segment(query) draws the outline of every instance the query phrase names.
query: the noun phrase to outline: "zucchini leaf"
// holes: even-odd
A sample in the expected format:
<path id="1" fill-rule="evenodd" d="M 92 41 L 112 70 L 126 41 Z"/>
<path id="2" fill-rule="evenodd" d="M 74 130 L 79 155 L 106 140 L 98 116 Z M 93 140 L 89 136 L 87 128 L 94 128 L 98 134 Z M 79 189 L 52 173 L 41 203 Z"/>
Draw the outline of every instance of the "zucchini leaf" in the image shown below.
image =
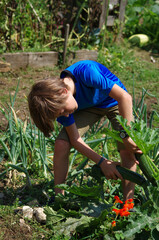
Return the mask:
<path id="1" fill-rule="evenodd" d="M 56 237 L 64 236 L 68 236 L 70 237 L 73 232 L 75 232 L 76 229 L 80 227 L 80 229 L 81 231 L 83 227 L 86 228 L 88 228 L 90 223 L 92 219 L 92 218 L 85 216 L 80 217 L 82 218 L 67 218 L 67 220 L 66 221 L 59 224 L 54 227 L 54 233 Z"/>
<path id="2" fill-rule="evenodd" d="M 111 130 L 107 128 L 104 128 L 103 132 L 107 134 L 114 139 L 120 142 L 123 142 L 119 135 L 119 131 L 117 131 L 113 129 Z"/>
<path id="3" fill-rule="evenodd" d="M 48 206 L 46 207 L 45 207 L 44 211 L 47 217 L 46 222 L 47 226 L 52 226 L 54 224 L 58 223 L 58 222 L 63 220 L 64 219 L 66 218 L 61 214 L 59 214 L 50 207 Z"/>
<path id="4" fill-rule="evenodd" d="M 148 128 L 146 123 L 142 120 L 137 121 L 135 122 L 131 122 L 130 126 L 127 125 L 127 120 L 125 119 L 121 116 L 117 116 L 117 119 L 124 129 L 136 144 L 142 151 L 145 155 L 159 143 L 159 130 L 157 127 L 156 129 Z"/>
<path id="5" fill-rule="evenodd" d="M 67 191 L 73 194 L 84 197 L 89 197 L 98 198 L 100 194 L 101 190 L 102 189 L 98 186 L 89 187 L 86 185 L 82 186 L 72 185 L 70 188 L 68 185 L 64 184 L 59 184 L 61 185 L 56 185 L 56 187 Z"/>

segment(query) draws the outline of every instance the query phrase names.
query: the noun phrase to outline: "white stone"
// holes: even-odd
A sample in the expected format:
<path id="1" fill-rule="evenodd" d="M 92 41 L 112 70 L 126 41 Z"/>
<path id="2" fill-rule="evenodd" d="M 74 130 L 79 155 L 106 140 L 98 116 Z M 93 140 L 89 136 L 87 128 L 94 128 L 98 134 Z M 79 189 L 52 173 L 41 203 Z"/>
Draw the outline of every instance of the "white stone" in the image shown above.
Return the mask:
<path id="1" fill-rule="evenodd" d="M 33 209 L 31 207 L 27 206 L 23 206 L 22 211 L 24 219 L 25 218 L 32 219 L 33 215 Z"/>
<path id="2" fill-rule="evenodd" d="M 39 223 L 46 223 L 46 214 L 44 213 L 44 209 L 39 207 L 35 208 L 34 209 L 34 215 L 36 219 Z"/>

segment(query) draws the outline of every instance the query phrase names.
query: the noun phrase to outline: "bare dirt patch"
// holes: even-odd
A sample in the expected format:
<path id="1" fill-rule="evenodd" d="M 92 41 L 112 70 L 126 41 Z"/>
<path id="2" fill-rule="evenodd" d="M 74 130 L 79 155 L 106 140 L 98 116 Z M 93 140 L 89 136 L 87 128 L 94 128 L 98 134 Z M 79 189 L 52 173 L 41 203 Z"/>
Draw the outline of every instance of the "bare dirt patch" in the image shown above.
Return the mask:
<path id="1" fill-rule="evenodd" d="M 27 96 L 33 84 L 38 81 L 49 77 L 54 75 L 59 74 L 58 70 L 54 71 L 56 70 L 48 68 L 35 69 L 31 69 L 27 68 L 28 69 L 22 70 L 11 71 L 7 73 L 0 73 L 0 106 L 3 106 L 8 108 L 8 104 L 10 103 L 10 95 L 13 100 L 18 82 L 19 80 L 19 85 L 15 103 L 14 108 L 18 117 L 23 120 L 24 120 L 29 117 L 28 107 L 27 100 Z M 7 126 L 7 122 L 4 116 L 0 112 L 0 120 L 1 118 L 0 125 L 0 129 L 5 130 Z"/>
<path id="2" fill-rule="evenodd" d="M 147 51 L 145 51 L 140 48 L 136 48 L 138 47 L 134 48 L 134 54 L 135 56 L 140 58 L 144 61 L 146 61 L 150 63 L 153 63 L 155 67 L 159 69 L 159 54 L 157 54 Z"/>

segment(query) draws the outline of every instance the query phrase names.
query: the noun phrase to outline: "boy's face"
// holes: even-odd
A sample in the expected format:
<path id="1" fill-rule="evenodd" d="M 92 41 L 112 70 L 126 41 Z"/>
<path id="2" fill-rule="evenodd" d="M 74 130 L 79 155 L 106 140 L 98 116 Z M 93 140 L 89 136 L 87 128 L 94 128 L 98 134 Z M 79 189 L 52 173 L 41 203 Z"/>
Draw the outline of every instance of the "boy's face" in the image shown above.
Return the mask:
<path id="1" fill-rule="evenodd" d="M 69 117 L 69 114 L 73 113 L 76 109 L 77 111 L 78 105 L 75 99 L 70 91 L 68 91 L 62 94 L 67 94 L 67 98 L 66 98 L 64 107 L 58 111 L 57 117 L 63 116 L 68 117 Z"/>

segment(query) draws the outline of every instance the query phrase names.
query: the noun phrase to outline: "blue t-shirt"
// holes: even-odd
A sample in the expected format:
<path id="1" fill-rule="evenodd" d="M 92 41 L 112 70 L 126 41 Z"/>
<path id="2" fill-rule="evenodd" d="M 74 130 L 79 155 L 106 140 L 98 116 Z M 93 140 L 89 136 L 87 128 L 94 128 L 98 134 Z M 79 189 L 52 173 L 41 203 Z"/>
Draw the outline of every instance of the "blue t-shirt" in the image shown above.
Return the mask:
<path id="1" fill-rule="evenodd" d="M 118 104 L 118 102 L 114 99 L 109 96 L 109 94 L 114 84 L 116 84 L 126 91 L 127 91 L 125 87 L 122 83 L 119 78 L 118 78 L 113 74 L 103 65 L 97 62 L 89 60 L 84 60 L 76 63 L 70 66 L 63 71 L 61 73 L 60 77 L 63 78 L 67 75 L 71 76 L 75 83 L 76 91 L 76 93 L 75 98 L 78 104 L 78 108 L 77 110 L 85 109 L 90 107 L 94 107 L 105 108 L 112 107 Z M 61 123 L 64 126 L 68 126 L 74 123 L 75 122 L 73 116 L 73 114 L 71 114 L 67 117 L 62 116 L 58 118 L 57 117 L 57 121 Z"/>

